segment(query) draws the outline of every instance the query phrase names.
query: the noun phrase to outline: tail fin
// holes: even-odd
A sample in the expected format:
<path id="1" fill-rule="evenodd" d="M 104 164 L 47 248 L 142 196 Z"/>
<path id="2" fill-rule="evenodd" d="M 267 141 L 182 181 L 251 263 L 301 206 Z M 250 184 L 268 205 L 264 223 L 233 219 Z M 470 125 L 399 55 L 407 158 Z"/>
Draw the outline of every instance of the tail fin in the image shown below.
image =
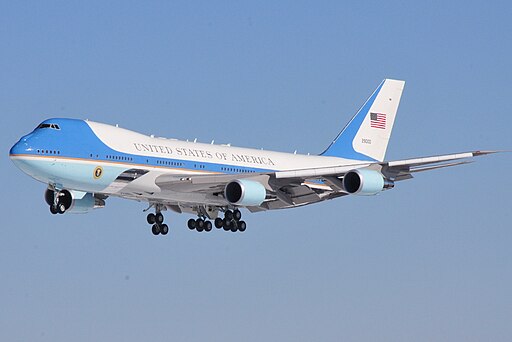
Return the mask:
<path id="1" fill-rule="evenodd" d="M 363 105 L 341 132 L 329 146 L 321 155 L 326 156 L 332 156 L 350 159 L 368 161 L 384 161 L 385 155 L 405 82 L 400 80 L 385 79 Z"/>

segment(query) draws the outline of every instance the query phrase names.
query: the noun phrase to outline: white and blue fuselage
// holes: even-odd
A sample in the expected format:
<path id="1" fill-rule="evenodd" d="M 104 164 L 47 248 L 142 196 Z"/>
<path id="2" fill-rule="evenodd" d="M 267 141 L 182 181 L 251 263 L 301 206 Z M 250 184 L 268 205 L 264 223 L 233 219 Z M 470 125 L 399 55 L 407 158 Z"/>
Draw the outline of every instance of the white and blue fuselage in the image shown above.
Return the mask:
<path id="1" fill-rule="evenodd" d="M 361 161 L 351 160 L 335 157 L 304 155 L 199 143 L 152 137 L 118 127 L 95 122 L 72 119 L 49 119 L 40 124 L 34 131 L 23 137 L 11 148 L 10 157 L 19 168 L 32 177 L 57 189 L 66 189 L 132 198 L 167 201 L 171 195 L 173 201 L 182 203 L 227 205 L 226 201 L 203 192 L 177 191 L 164 191 L 156 185 L 156 179 L 163 175 L 174 175 L 178 177 L 187 177 L 199 175 L 248 175 L 282 171 L 299 170 L 317 167 L 325 168 L 346 165 L 361 164 Z M 115 185 L 116 181 L 124 172 L 135 169 L 144 172 L 143 177 L 139 177 L 122 187 Z M 327 186 L 321 182 L 310 182 L 311 186 L 321 188 Z"/>
<path id="2" fill-rule="evenodd" d="M 32 177 L 48 185 L 44 196 L 52 213 L 83 212 L 105 205 L 105 199 L 112 196 L 148 202 L 156 211 L 148 215 L 147 221 L 153 225 L 153 234 L 167 234 L 168 228 L 163 222 L 162 210 L 196 213 L 199 218 L 189 220 L 188 228 L 209 231 L 213 225 L 208 219 L 215 219 L 215 227 L 233 231 L 245 230 L 245 222 L 241 220 L 240 208 L 256 211 L 296 207 L 348 195 L 374 195 L 392 187 L 396 181 L 413 178 L 411 173 L 466 163 L 459 160 L 489 153 L 480 151 L 386 162 L 384 160 L 404 85 L 403 81 L 386 79 L 382 82 L 325 151 L 319 155 L 303 155 L 159 138 L 142 134 L 115 126 L 84 120 L 57 118 L 44 121 L 34 131 L 20 139 L 10 150 L 10 157 L 17 167 Z M 219 212 L 224 212 L 224 219 L 218 217 Z"/>

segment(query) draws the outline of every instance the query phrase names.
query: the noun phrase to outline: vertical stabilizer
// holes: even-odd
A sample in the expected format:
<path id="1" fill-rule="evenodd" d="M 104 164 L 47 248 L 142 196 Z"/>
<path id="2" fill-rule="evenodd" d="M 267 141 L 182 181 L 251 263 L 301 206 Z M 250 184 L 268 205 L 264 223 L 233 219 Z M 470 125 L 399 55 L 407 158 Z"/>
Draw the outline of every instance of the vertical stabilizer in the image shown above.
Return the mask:
<path id="1" fill-rule="evenodd" d="M 383 161 L 385 156 L 405 82 L 400 80 L 385 79 L 368 99 L 336 138 L 330 145 L 321 155 L 326 156 L 332 156 L 350 159 L 366 161 Z"/>

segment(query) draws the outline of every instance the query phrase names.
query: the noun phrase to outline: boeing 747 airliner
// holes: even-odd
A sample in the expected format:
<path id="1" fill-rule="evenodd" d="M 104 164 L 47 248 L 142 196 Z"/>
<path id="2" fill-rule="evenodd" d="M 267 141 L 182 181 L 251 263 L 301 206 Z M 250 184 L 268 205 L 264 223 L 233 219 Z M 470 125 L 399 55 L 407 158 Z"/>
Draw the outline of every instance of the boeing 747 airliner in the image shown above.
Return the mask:
<path id="1" fill-rule="evenodd" d="M 240 209 L 245 208 L 252 212 L 296 207 L 349 195 L 374 195 L 394 187 L 395 182 L 412 178 L 412 173 L 468 163 L 470 158 L 496 152 L 492 151 L 478 151 L 394 161 L 384 161 L 405 81 L 386 79 L 378 87 L 324 152 L 318 155 L 302 155 L 175 140 L 148 136 L 118 127 L 85 120 L 56 118 L 44 121 L 33 131 L 19 140 L 10 150 L 10 157 L 16 166 L 35 179 L 48 185 L 44 196 L 52 214 L 81 213 L 104 206 L 108 197 L 113 196 L 145 202 L 155 211 L 147 214 L 147 222 L 152 226 L 152 233 L 166 235 L 170 228 L 164 223 L 163 210 L 192 213 L 198 217 L 188 220 L 188 228 L 199 231 L 212 231 L 212 219 L 215 227 L 234 232 L 246 230 Z"/>

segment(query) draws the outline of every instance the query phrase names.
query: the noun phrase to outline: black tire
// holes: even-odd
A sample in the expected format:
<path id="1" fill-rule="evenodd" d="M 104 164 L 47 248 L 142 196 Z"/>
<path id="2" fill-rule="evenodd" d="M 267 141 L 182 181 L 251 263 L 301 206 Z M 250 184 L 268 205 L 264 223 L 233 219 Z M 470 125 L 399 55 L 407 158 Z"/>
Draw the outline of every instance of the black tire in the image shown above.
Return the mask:
<path id="1" fill-rule="evenodd" d="M 210 232 L 212 229 L 212 225 L 211 221 L 205 221 L 204 229 L 206 232 Z"/>
<path id="2" fill-rule="evenodd" d="M 64 213 L 66 210 L 66 208 L 64 204 L 60 203 L 58 204 L 57 205 L 57 213 L 60 214 L 64 214 Z"/>
<path id="3" fill-rule="evenodd" d="M 204 220 L 203 220 L 199 218 L 196 221 L 196 229 L 198 232 L 202 232 L 204 229 L 205 224 Z"/>
<path id="4" fill-rule="evenodd" d="M 232 220 L 233 218 L 233 212 L 231 210 L 227 210 L 225 213 L 225 218 L 228 220 Z"/>
<path id="5" fill-rule="evenodd" d="M 162 224 L 161 227 L 161 234 L 163 235 L 167 235 L 169 231 L 168 225 L 166 224 Z"/>
<path id="6" fill-rule="evenodd" d="M 53 205 L 55 201 L 55 192 L 53 190 L 47 189 L 46 188 L 45 195 L 45 200 L 48 205 Z"/>
<path id="7" fill-rule="evenodd" d="M 247 226 L 245 222 L 246 221 L 239 221 L 238 224 L 238 229 L 240 232 L 244 232 L 245 231 Z"/>
<path id="8" fill-rule="evenodd" d="M 161 230 L 159 225 L 157 224 L 153 224 L 152 228 L 152 232 L 155 236 L 156 235 L 160 234 Z"/>
<path id="9" fill-rule="evenodd" d="M 231 221 L 229 221 L 225 219 L 223 219 L 223 229 L 226 231 L 230 230 L 231 225 Z"/>
<path id="10" fill-rule="evenodd" d="M 151 213 L 147 215 L 147 220 L 148 224 L 153 224 L 157 221 L 156 220 L 155 214 Z"/>
<path id="11" fill-rule="evenodd" d="M 214 223 L 215 227 L 219 229 L 223 227 L 223 220 L 221 218 L 217 217 L 214 221 Z"/>
<path id="12" fill-rule="evenodd" d="M 55 204 L 51 204 L 53 205 L 50 205 L 50 212 L 55 215 L 56 214 L 58 213 L 58 210 Z"/>
<path id="13" fill-rule="evenodd" d="M 188 227 L 190 230 L 194 230 L 196 227 L 196 220 L 194 219 L 189 219 L 187 223 Z"/>
<path id="14" fill-rule="evenodd" d="M 155 216 L 155 223 L 160 224 L 162 224 L 164 220 L 164 218 L 162 214 L 161 213 L 157 213 Z"/>
<path id="15" fill-rule="evenodd" d="M 230 227 L 231 232 L 236 232 L 238 229 L 238 225 L 236 221 L 232 221 L 231 229 Z"/>
<path id="16" fill-rule="evenodd" d="M 237 221 L 239 221 L 241 219 L 242 215 L 241 211 L 237 209 L 236 208 L 233 212 L 233 218 Z"/>

